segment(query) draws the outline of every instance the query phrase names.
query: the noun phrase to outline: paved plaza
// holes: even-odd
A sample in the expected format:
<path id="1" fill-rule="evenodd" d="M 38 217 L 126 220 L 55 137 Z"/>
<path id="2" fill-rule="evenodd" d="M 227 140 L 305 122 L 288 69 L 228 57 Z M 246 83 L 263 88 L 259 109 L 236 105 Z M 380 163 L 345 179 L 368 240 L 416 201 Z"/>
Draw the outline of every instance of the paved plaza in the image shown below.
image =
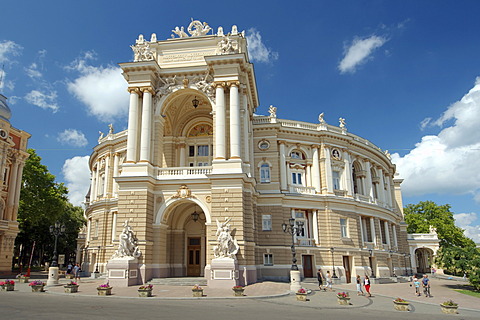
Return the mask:
<path id="1" fill-rule="evenodd" d="M 323 319 L 350 319 L 354 317 L 358 319 L 445 319 L 451 318 L 466 319 L 480 319 L 480 299 L 454 291 L 465 284 L 464 282 L 437 278 L 432 279 L 432 297 L 416 297 L 410 283 L 380 284 L 371 285 L 373 297 L 357 296 L 354 283 L 334 286 L 334 292 L 320 292 L 314 282 L 304 282 L 303 286 L 311 291 L 306 302 L 299 302 L 289 291 L 289 283 L 263 282 L 247 286 L 245 292 L 245 297 L 234 297 L 231 289 L 219 290 L 206 287 L 202 298 L 192 298 L 191 286 L 173 286 L 155 285 L 152 298 L 139 298 L 137 293 L 138 285 L 126 288 L 114 287 L 112 296 L 104 297 L 97 296 L 96 287 L 106 281 L 101 279 L 81 278 L 79 292 L 74 294 L 65 294 L 62 285 L 46 287 L 46 293 L 33 293 L 27 284 L 16 283 L 14 292 L 0 292 L 0 306 L 3 315 L 10 314 L 9 319 L 21 319 L 35 315 L 37 319 L 66 317 L 70 319 L 83 319 L 88 316 L 97 319 L 126 319 L 140 315 L 139 320 L 153 317 L 164 318 L 158 314 L 168 315 L 172 318 L 221 319 L 292 319 L 301 314 L 302 318 L 321 314 Z M 443 315 L 438 304 L 449 299 L 458 302 L 460 306 L 458 315 Z M 397 296 L 410 301 L 410 312 L 394 311 L 392 300 Z M 336 292 L 349 291 L 351 298 L 351 306 L 337 305 Z M 71 280 L 61 279 L 59 284 L 63 284 Z"/>

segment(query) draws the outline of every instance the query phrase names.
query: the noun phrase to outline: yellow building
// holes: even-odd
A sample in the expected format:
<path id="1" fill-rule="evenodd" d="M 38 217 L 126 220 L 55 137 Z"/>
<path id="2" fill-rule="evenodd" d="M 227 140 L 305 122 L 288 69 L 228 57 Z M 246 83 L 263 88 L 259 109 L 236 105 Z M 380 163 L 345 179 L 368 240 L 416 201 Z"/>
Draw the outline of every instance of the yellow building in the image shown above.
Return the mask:
<path id="1" fill-rule="evenodd" d="M 177 27 L 173 30 L 176 36 L 166 40 L 158 40 L 154 33 L 148 41 L 141 34 L 133 47 L 135 61 L 120 64 L 130 92 L 128 130 L 116 133 L 111 126 L 108 135 L 101 137 L 90 158 L 91 186 L 86 211 L 88 225 L 85 240 L 81 243 L 83 267 L 90 272 L 106 273 L 106 265 L 118 247 L 122 225 L 127 219 L 137 235 L 141 255 L 138 261 L 142 283 L 153 278 L 192 276 L 197 277 L 210 276 L 210 266 L 217 241 L 217 223 L 230 219 L 232 235 L 239 245 L 237 278 L 239 283 L 251 283 L 261 279 L 288 279 L 292 261 L 292 239 L 295 244 L 297 263 L 303 277 L 314 277 L 317 269 L 332 270 L 343 281 L 350 282 L 357 274 L 384 277 L 403 274 L 407 249 L 406 226 L 403 219 L 400 180 L 395 178 L 395 168 L 388 154 L 367 140 L 348 132 L 345 119 L 340 118 L 338 126 L 327 124 L 321 113 L 317 124 L 276 118 L 276 107 L 270 107 L 268 116 L 259 116 L 254 113 L 259 104 L 254 68 L 248 57 L 246 37 L 234 26 L 227 32 L 220 27 L 216 32 L 205 23 L 193 21 L 186 29 Z M 289 224 L 290 218 L 298 232 L 293 237 L 282 229 L 282 224 Z"/>
<path id="2" fill-rule="evenodd" d="M 18 227 L 17 216 L 22 176 L 24 164 L 29 155 L 26 151 L 28 139 L 30 138 L 30 134 L 18 129 L 14 128 L 10 123 L 11 112 L 7 104 L 7 98 L 0 93 L 0 169 L 2 181 L 0 192 L 0 274 L 11 274 L 13 252 L 15 239 L 19 231 Z"/>

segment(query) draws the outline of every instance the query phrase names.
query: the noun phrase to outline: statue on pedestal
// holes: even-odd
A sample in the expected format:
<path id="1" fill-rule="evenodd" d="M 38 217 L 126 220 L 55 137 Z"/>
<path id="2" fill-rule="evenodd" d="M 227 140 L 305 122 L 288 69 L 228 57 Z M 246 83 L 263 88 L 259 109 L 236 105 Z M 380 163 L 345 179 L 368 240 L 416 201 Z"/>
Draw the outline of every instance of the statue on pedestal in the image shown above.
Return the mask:
<path id="1" fill-rule="evenodd" d="M 129 224 L 129 220 L 126 220 L 123 225 L 124 229 L 120 235 L 120 242 L 118 248 L 114 254 L 113 253 L 112 259 L 119 258 L 136 258 L 140 257 L 141 253 L 138 246 L 138 241 L 134 233 L 132 228 Z"/>
<path id="2" fill-rule="evenodd" d="M 213 248 L 214 252 L 214 256 L 217 258 L 229 258 L 236 259 L 235 255 L 236 255 L 239 249 L 239 246 L 236 240 L 232 238 L 229 221 L 230 223 L 231 218 L 225 218 L 225 222 L 221 223 L 216 219 L 217 226 L 217 230 L 216 234 L 217 238 L 217 245 Z"/>

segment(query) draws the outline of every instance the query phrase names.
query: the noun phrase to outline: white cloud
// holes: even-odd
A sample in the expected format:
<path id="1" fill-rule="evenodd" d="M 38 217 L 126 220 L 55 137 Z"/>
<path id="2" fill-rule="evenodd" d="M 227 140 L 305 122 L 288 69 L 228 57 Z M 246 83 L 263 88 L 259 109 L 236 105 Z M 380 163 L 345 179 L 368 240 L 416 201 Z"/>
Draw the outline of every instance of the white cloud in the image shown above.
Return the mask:
<path id="1" fill-rule="evenodd" d="M 11 57 L 14 56 L 20 56 L 22 49 L 23 51 L 23 47 L 14 42 L 9 40 L 5 40 L 5 41 L 0 42 L 0 62 L 1 64 L 5 63 L 12 62 Z"/>
<path id="2" fill-rule="evenodd" d="M 32 90 L 32 91 L 28 93 L 25 97 L 26 101 L 31 104 L 35 105 L 43 109 L 51 109 L 54 113 L 58 111 L 59 107 L 57 104 L 57 95 L 56 91 L 50 91 L 49 93 L 45 93 L 38 90 Z"/>
<path id="3" fill-rule="evenodd" d="M 66 182 L 66 185 L 69 191 L 68 197 L 70 202 L 75 205 L 79 206 L 83 202 L 88 191 L 90 186 L 90 172 L 88 164 L 89 160 L 89 156 L 77 156 L 70 159 L 67 159 L 63 165 L 62 172 Z"/>
<path id="4" fill-rule="evenodd" d="M 471 213 L 466 213 L 454 214 L 455 224 L 459 227 L 465 230 L 465 235 L 470 238 L 476 243 L 480 243 L 480 225 L 472 225 L 477 219 L 477 214 L 473 212 Z"/>
<path id="5" fill-rule="evenodd" d="M 33 79 L 38 79 L 42 77 L 42 73 L 38 70 L 38 67 L 36 63 L 32 63 L 29 67 L 26 67 L 24 68 L 28 76 Z"/>
<path id="6" fill-rule="evenodd" d="M 371 55 L 374 50 L 382 46 L 387 40 L 386 38 L 377 36 L 374 35 L 368 38 L 363 39 L 355 38 L 350 46 L 345 48 L 344 56 L 340 63 L 338 67 L 341 73 L 349 72 L 354 73 L 357 67 L 372 58 Z"/>
<path id="7" fill-rule="evenodd" d="M 82 132 L 75 129 L 67 129 L 58 135 L 57 140 L 63 144 L 71 145 L 77 147 L 82 147 L 87 146 L 88 142 L 85 136 Z"/>
<path id="8" fill-rule="evenodd" d="M 262 38 L 259 31 L 254 28 L 250 28 L 246 36 L 247 40 L 248 48 L 248 52 L 249 56 L 252 61 L 263 62 L 271 62 L 278 59 L 278 53 L 273 51 L 269 48 L 268 49 L 262 41 Z"/>
<path id="9" fill-rule="evenodd" d="M 127 90 L 127 84 L 122 75 L 121 69 L 115 66 L 99 67 L 95 67 L 88 64 L 88 61 L 95 59 L 95 52 L 86 52 L 84 56 L 75 60 L 67 69 L 79 72 L 80 76 L 73 81 L 67 84 L 68 90 L 79 100 L 86 105 L 89 113 L 98 118 L 98 120 L 105 122 L 110 122 L 116 118 L 124 116 L 128 113 L 128 106 L 129 102 Z"/>
<path id="10" fill-rule="evenodd" d="M 451 125 L 443 128 L 438 135 L 429 135 L 422 137 L 421 141 L 415 145 L 414 149 L 401 158 L 398 153 L 392 155 L 393 162 L 397 165 L 398 172 L 403 179 L 402 188 L 404 195 L 410 196 L 434 193 L 441 194 L 471 194 L 476 201 L 480 200 L 480 184 L 480 170 L 475 169 L 480 167 L 480 131 L 476 126 L 480 121 L 480 78 L 477 78 L 475 86 L 459 101 L 451 105 L 440 118 L 429 123 L 443 127 L 448 119 Z"/>

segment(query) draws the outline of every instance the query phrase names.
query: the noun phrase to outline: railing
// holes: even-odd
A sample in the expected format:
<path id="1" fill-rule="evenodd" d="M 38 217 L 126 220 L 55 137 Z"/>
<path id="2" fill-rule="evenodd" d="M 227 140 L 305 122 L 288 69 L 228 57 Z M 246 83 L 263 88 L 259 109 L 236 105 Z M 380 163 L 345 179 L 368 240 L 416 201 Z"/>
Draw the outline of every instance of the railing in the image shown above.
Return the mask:
<path id="1" fill-rule="evenodd" d="M 312 194 L 312 195 L 316 194 L 316 191 L 314 187 L 308 187 L 291 185 L 289 187 L 289 192 L 291 193 L 308 194 Z"/>
<path id="2" fill-rule="evenodd" d="M 162 168 L 158 169 L 157 179 L 176 178 L 180 178 L 184 177 L 185 178 L 206 178 L 206 174 L 211 174 L 212 170 L 212 166 L 203 166 L 201 167 L 182 167 L 166 168 Z"/>
<path id="3" fill-rule="evenodd" d="M 312 238 L 297 238 L 297 246 L 315 246 L 315 240 Z"/>
<path id="4" fill-rule="evenodd" d="M 355 194 L 356 201 L 357 200 L 363 202 L 371 203 L 372 202 L 370 197 L 369 196 L 365 196 L 360 194 Z"/>
<path id="5" fill-rule="evenodd" d="M 412 240 L 438 240 L 438 238 L 437 234 L 407 234 L 407 239 Z"/>

